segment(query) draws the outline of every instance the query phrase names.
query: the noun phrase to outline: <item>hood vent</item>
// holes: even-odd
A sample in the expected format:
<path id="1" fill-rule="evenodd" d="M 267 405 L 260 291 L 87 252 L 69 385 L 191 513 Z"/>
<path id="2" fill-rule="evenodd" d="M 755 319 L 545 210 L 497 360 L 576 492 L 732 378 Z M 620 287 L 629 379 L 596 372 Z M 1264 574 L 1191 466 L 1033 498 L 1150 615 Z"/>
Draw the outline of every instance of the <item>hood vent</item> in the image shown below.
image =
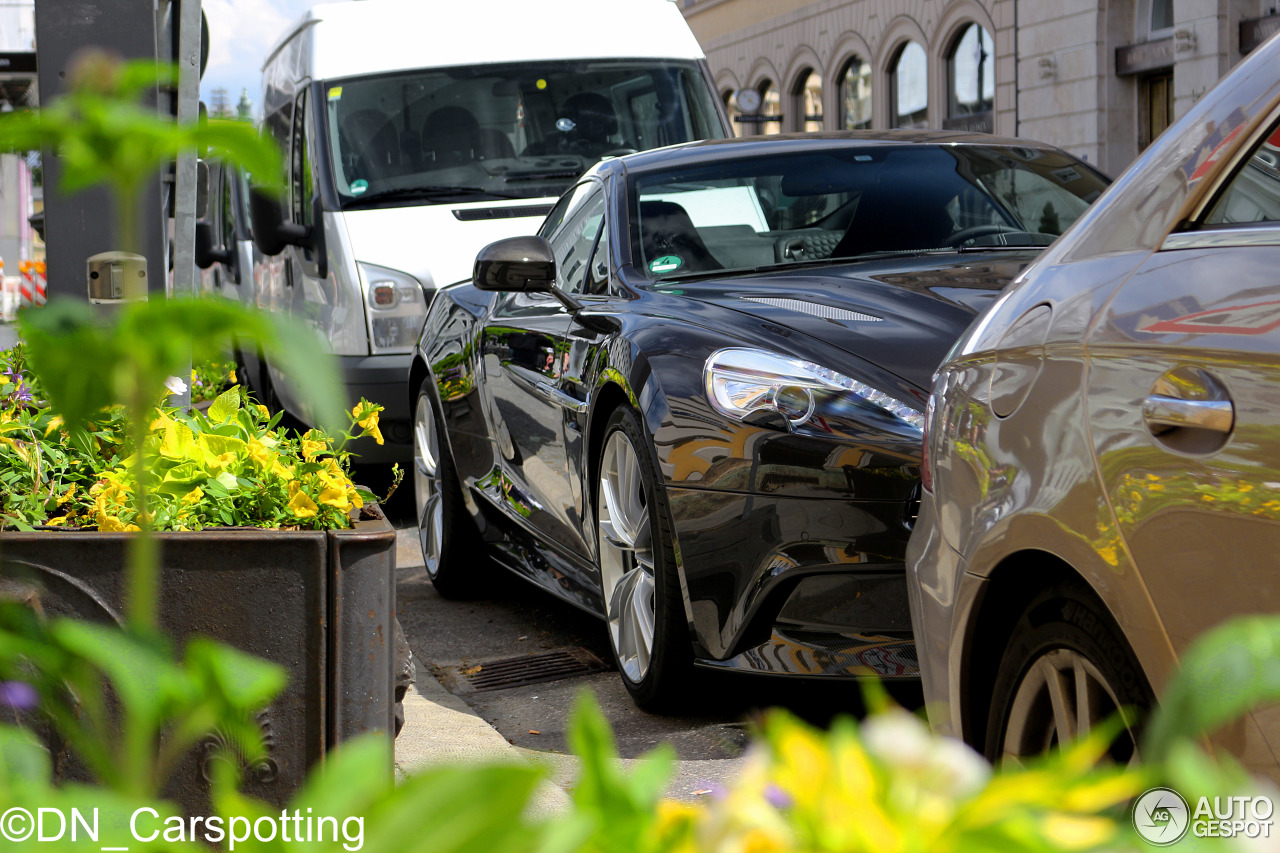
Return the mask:
<path id="1" fill-rule="evenodd" d="M 858 312 L 821 304 L 786 298 L 758 297 L 745 297 L 746 300 L 799 313 L 803 313 L 818 317 L 826 320 L 862 323 L 883 322 L 882 318 Z"/>

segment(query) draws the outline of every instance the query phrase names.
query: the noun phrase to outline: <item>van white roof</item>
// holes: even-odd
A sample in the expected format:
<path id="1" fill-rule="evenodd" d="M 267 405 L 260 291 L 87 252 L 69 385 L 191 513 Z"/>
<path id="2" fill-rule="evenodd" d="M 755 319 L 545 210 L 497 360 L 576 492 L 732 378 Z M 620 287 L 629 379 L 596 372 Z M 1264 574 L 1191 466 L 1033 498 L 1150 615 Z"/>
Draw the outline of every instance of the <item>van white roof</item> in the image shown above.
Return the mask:
<path id="1" fill-rule="evenodd" d="M 421 0 L 353 0 L 313 6 L 279 41 L 264 65 L 264 70 L 293 36 L 305 33 L 302 41 L 310 57 L 300 57 L 313 79 L 328 79 L 423 67 L 441 67 L 563 59 L 638 58 L 702 59 L 704 54 L 672 0 Z"/>

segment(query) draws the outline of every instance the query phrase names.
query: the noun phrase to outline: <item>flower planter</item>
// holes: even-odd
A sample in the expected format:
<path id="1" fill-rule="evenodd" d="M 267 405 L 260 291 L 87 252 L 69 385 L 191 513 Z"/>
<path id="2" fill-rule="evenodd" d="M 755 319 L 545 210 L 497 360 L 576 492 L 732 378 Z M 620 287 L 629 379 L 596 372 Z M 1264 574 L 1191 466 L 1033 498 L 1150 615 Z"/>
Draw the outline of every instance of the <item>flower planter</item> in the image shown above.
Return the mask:
<path id="1" fill-rule="evenodd" d="M 375 507 L 365 508 L 374 518 L 357 522 L 350 530 L 288 531 L 238 528 L 156 534 L 161 544 L 161 588 L 159 611 L 162 629 L 180 645 L 188 636 L 205 635 L 287 668 L 290 685 L 258 718 L 269 750 L 266 760 L 244 769 L 246 793 L 282 805 L 303 783 L 308 767 L 322 760 L 327 748 L 362 733 L 381 732 L 391 741 L 396 667 L 394 572 L 395 531 Z M 122 624 L 126 533 L 41 530 L 34 532 L 0 532 L 0 599 L 24 601 L 46 617 L 59 616 Z M 166 792 L 190 814 L 207 814 L 207 786 L 215 750 L 212 738 L 183 758 Z M 62 778 L 80 778 L 84 770 L 54 747 L 55 769 Z"/>

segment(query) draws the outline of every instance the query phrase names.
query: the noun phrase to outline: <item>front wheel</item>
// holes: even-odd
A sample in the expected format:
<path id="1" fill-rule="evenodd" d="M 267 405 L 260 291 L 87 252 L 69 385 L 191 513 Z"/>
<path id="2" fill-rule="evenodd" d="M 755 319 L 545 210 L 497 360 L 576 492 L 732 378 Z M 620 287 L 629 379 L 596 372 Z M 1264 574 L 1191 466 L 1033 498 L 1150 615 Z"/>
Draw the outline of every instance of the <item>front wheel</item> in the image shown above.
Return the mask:
<path id="1" fill-rule="evenodd" d="M 1016 760 L 1040 754 L 1083 736 L 1099 724 L 1124 712 L 1126 725 L 1110 746 L 1109 758 L 1123 765 L 1135 759 L 1140 719 L 1154 704 L 1153 693 L 1115 622 L 1099 600 L 1071 586 L 1060 586 L 1039 595 L 1020 617 L 1000 664 L 987 730 L 986 753 L 990 761 Z"/>
<path id="2" fill-rule="evenodd" d="M 484 547 L 473 521 L 467 514 L 456 473 L 441 438 L 440 421 L 433 404 L 431 380 L 427 379 L 421 386 L 415 407 L 414 426 L 414 486 L 420 544 L 426 569 L 435 589 L 445 598 L 466 598 L 475 595 L 480 588 L 484 563 Z"/>
<path id="3" fill-rule="evenodd" d="M 674 554 L 674 541 L 664 494 L 660 488 L 653 449 L 636 413 L 626 407 L 615 410 L 608 420 L 597 468 L 599 475 L 596 503 L 600 577 L 611 648 L 621 678 L 638 707 L 651 710 L 672 708 L 681 699 L 693 661 Z"/>

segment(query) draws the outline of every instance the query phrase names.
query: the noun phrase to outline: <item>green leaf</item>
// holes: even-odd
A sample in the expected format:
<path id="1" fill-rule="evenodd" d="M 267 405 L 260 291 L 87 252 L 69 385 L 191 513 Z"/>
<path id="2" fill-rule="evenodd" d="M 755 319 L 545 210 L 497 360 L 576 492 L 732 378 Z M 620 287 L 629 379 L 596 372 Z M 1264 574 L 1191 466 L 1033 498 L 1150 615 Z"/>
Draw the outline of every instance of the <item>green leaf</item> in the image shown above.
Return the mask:
<path id="1" fill-rule="evenodd" d="M 50 634 L 64 648 L 93 665 L 107 675 L 125 707 L 141 719 L 153 723 L 161 719 L 170 701 L 188 693 L 190 685 L 184 673 L 163 650 L 150 640 L 145 640 L 114 627 L 62 619 L 50 626 Z"/>
<path id="2" fill-rule="evenodd" d="M 283 374 L 288 377 L 310 410 L 312 423 L 333 434 L 341 434 L 349 423 L 344 410 L 346 402 L 344 385 L 336 362 L 320 338 L 312 328 L 287 315 L 261 315 L 274 334 L 260 334 L 259 339 Z"/>
<path id="3" fill-rule="evenodd" d="M 232 388 L 219 396 L 210 406 L 208 410 L 208 417 L 214 424 L 223 424 L 237 414 L 240 408 L 240 396 L 238 388 Z"/>
<path id="4" fill-rule="evenodd" d="M 232 707 L 247 711 L 255 711 L 264 707 L 282 691 L 287 683 L 287 674 L 283 667 L 244 653 L 233 647 L 204 638 L 195 638 L 187 645 L 186 662 L 193 672 L 201 676 L 204 683 L 214 685 Z"/>
<path id="5" fill-rule="evenodd" d="M 1257 616 L 1235 619 L 1204 634 L 1195 641 L 1183 657 L 1182 666 L 1168 685 L 1147 729 L 1143 752 L 1143 759 L 1160 761 L 1167 757 L 1172 746 L 1179 741 L 1208 735 L 1252 709 L 1280 700 L 1280 617 Z"/>
<path id="6" fill-rule="evenodd" d="M 51 782 L 52 776 L 49 754 L 47 750 L 33 734 L 25 729 L 4 725 L 0 727 L 0 790 L 16 781 L 29 785 L 46 785 Z"/>
<path id="7" fill-rule="evenodd" d="M 67 298 L 53 298 L 40 310 L 22 310 L 18 319 L 19 332 L 27 345 L 32 367 L 45 386 L 51 410 L 62 417 L 70 429 L 87 426 L 95 412 L 115 402 L 114 368 L 122 362 L 121 342 L 110 336 L 99 326 L 92 309 L 86 302 Z"/>

